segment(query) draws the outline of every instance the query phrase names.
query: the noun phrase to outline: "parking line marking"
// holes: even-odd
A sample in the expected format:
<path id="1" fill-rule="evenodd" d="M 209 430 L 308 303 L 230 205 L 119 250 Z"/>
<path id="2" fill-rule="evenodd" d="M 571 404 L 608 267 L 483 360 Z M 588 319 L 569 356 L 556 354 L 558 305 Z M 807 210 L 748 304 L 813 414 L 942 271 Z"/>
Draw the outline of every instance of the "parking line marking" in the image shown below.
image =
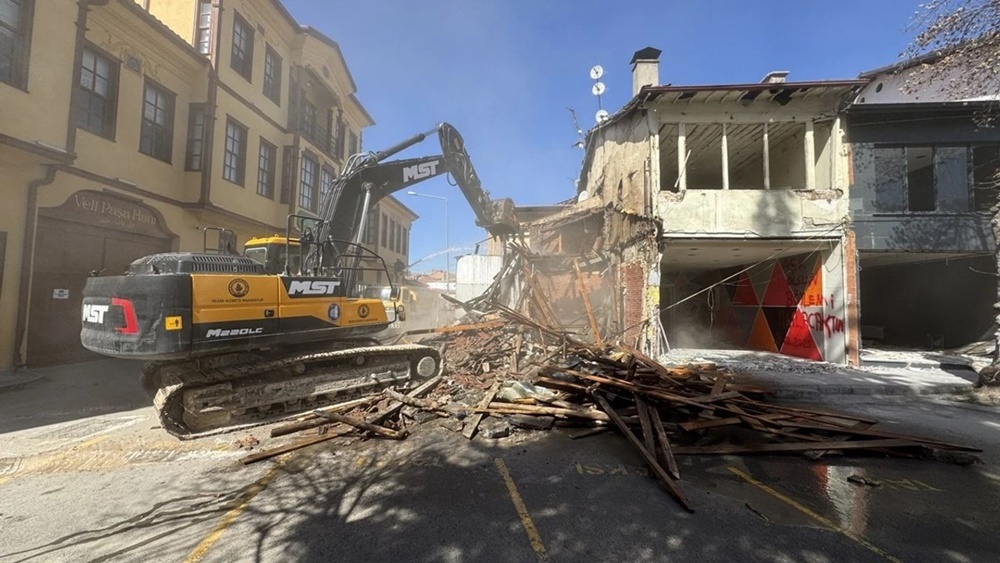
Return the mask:
<path id="1" fill-rule="evenodd" d="M 232 525 L 253 499 L 264 490 L 279 474 L 280 470 L 288 458 L 278 461 L 260 478 L 249 487 L 238 499 L 238 503 L 226 513 L 215 527 L 192 551 L 184 560 L 183 563 L 195 563 L 203 559 L 209 550 L 219 539 L 228 527 Z"/>
<path id="2" fill-rule="evenodd" d="M 495 458 L 495 463 L 504 481 L 510 497 L 514 505 L 530 543 L 538 558 L 538 562 L 549 563 L 550 560 L 535 524 L 531 518 L 526 506 L 506 465 L 502 458 Z"/>
<path id="3" fill-rule="evenodd" d="M 888 553 L 867 541 L 862 537 L 839 526 L 832 521 L 811 510 L 795 500 L 777 491 L 737 468 L 732 466 L 727 469 L 745 481 L 755 486 L 813 519 L 825 527 L 841 534 L 876 554 L 894 563 L 903 563 L 900 559 Z"/>

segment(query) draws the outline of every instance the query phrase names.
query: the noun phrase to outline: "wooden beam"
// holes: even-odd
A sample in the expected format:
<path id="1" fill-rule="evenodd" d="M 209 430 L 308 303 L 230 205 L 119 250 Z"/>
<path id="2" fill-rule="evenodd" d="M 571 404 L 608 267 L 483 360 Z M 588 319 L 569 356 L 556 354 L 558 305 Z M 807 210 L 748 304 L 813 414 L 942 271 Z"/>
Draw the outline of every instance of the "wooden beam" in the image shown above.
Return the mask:
<path id="1" fill-rule="evenodd" d="M 470 421 L 466 423 L 463 429 L 462 435 L 468 439 L 473 437 L 481 421 L 485 414 L 480 412 L 473 415 Z M 499 390 L 500 386 L 500 381 L 496 381 L 489 389 L 479 403 L 479 408 L 485 408 L 492 402 Z"/>
<path id="2" fill-rule="evenodd" d="M 770 190 L 770 173 L 769 150 L 769 137 L 768 124 L 766 121 L 763 125 L 763 154 L 762 158 L 763 162 L 763 168 L 764 190 Z"/>
<path id="3" fill-rule="evenodd" d="M 805 179 L 805 189 L 810 190 L 815 190 L 816 185 L 815 168 L 815 154 L 814 131 L 814 125 L 811 120 L 805 122 L 804 147 L 805 169 L 806 178 Z"/>
<path id="4" fill-rule="evenodd" d="M 728 124 L 722 123 L 721 152 L 722 185 L 724 190 L 728 190 L 730 186 L 729 181 L 729 171 L 728 148 Z"/>
<path id="5" fill-rule="evenodd" d="M 605 346 L 593 312 L 587 289 L 580 270 L 578 260 L 574 257 L 573 262 L 576 280 L 585 308 L 593 335 L 598 346 L 602 348 Z"/>
<path id="6" fill-rule="evenodd" d="M 677 146 L 678 179 L 677 186 L 680 191 L 685 191 L 687 188 L 686 165 L 687 158 L 686 141 L 686 124 L 682 122 L 678 124 Z"/>
<path id="7" fill-rule="evenodd" d="M 604 412 L 606 412 L 621 432 L 638 451 L 654 473 L 668 490 L 688 512 L 695 512 L 684 496 L 682 491 L 658 463 L 653 454 L 649 452 L 634 434 L 628 426 L 614 410 L 603 396 L 595 393 L 594 398 Z"/>

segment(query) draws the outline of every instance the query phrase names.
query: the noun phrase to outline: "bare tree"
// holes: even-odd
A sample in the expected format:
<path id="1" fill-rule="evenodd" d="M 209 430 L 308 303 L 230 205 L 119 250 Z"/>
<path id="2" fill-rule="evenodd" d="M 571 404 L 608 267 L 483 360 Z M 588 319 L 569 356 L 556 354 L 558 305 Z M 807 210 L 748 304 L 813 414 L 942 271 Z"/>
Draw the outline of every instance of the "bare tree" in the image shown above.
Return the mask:
<path id="1" fill-rule="evenodd" d="M 983 127 L 991 127 L 1000 115 L 996 101 L 1000 98 L 1000 0 L 932 0 L 920 5 L 912 20 L 910 30 L 915 38 L 903 54 L 908 60 L 916 59 L 922 63 L 911 68 L 904 89 L 912 92 L 929 88 L 935 89 L 953 99 L 984 98 L 992 100 L 988 110 L 976 115 L 976 122 Z M 978 385 L 1000 386 L 1000 278 L 998 278 L 996 303 L 997 317 L 996 347 L 992 364 L 980 371 Z M 994 239 L 996 261 L 1000 273 L 1000 195 L 992 208 L 991 227 Z M 988 188 L 1000 194 L 1000 171 Z"/>

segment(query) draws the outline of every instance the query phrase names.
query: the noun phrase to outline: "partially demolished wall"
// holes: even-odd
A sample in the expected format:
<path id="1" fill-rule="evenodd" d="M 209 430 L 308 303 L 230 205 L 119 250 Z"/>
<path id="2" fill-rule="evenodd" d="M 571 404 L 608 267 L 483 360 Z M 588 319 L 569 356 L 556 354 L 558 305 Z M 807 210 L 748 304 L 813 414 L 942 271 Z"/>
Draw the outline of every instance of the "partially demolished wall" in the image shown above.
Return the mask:
<path id="1" fill-rule="evenodd" d="M 491 287 L 471 304 L 494 301 L 547 325 L 576 335 L 578 339 L 599 344 L 621 342 L 658 353 L 657 324 L 658 291 L 647 291 L 647 280 L 655 276 L 658 264 L 656 223 L 651 219 L 624 212 L 611 206 L 600 207 L 598 200 L 584 202 L 567 210 L 527 225 L 526 235 L 507 243 L 503 266 Z"/>

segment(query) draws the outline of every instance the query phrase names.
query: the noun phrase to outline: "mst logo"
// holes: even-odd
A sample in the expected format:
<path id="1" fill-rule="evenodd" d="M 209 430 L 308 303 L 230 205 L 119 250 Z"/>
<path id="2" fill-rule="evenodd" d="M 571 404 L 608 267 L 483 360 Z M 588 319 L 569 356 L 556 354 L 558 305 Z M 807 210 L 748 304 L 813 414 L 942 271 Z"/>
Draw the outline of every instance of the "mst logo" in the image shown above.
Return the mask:
<path id="1" fill-rule="evenodd" d="M 261 326 L 256 328 L 224 329 L 209 329 L 206 334 L 206 338 L 216 338 L 262 334 L 264 329 Z"/>
<path id="2" fill-rule="evenodd" d="M 437 174 L 436 169 L 440 162 L 439 160 L 433 160 L 435 161 L 426 162 L 403 168 L 403 182 L 427 178 Z"/>
<path id="3" fill-rule="evenodd" d="M 320 296 L 333 295 L 340 284 L 340 280 L 296 280 L 290 282 L 288 289 L 289 296 Z"/>
<path id="4" fill-rule="evenodd" d="M 82 321 L 90 323 L 103 324 L 105 315 L 111 307 L 107 305 L 84 304 L 82 312 Z"/>

